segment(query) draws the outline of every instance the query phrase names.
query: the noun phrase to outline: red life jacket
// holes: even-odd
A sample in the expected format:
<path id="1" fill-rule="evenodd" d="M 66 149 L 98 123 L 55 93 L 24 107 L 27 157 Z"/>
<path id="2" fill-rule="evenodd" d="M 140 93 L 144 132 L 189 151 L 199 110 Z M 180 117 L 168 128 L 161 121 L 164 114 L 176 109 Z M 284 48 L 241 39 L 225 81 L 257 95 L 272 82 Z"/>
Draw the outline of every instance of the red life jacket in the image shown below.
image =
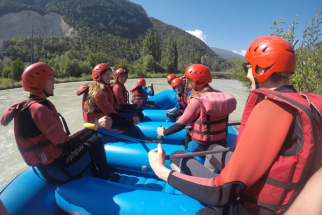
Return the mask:
<path id="1" fill-rule="evenodd" d="M 195 121 L 191 123 L 191 127 L 190 135 L 192 139 L 198 143 L 207 145 L 211 144 L 215 141 L 225 139 L 227 135 L 228 115 L 236 109 L 236 105 L 237 103 L 234 97 L 229 94 L 218 92 L 207 92 L 198 97 L 192 97 L 199 100 L 200 108 L 201 108 L 199 117 Z"/>
<path id="2" fill-rule="evenodd" d="M 184 110 L 187 106 L 187 98 L 186 93 L 181 93 L 183 94 L 178 95 L 180 94 L 177 94 L 177 98 L 180 105 Z"/>
<path id="3" fill-rule="evenodd" d="M 139 92 L 138 87 L 141 87 L 138 85 L 135 86 L 129 91 L 132 92 L 132 101 L 134 104 L 138 102 L 137 101 L 140 99 L 144 101 L 142 102 L 146 102 L 148 98 L 148 96 L 144 93 Z"/>
<path id="4" fill-rule="evenodd" d="M 239 139 L 242 134 L 247 121 L 259 98 L 265 96 L 273 100 L 285 103 L 294 108 L 295 118 L 295 126 L 299 126 L 292 129 L 297 130 L 297 140 L 292 142 L 290 138 L 286 138 L 282 148 L 287 144 L 297 148 L 291 156 L 283 154 L 286 151 L 281 150 L 275 162 L 262 179 L 257 182 L 250 188 L 245 191 L 243 196 L 246 207 L 254 207 L 254 204 L 280 212 L 285 211 L 294 200 L 305 184 L 308 179 L 319 167 L 322 155 L 322 147 L 317 145 L 321 143 L 322 127 L 322 118 L 321 114 L 322 106 L 322 96 L 304 92 L 286 93 L 281 93 L 267 89 L 259 89 L 251 92 L 246 105 L 243 115 L 237 140 L 237 145 Z"/>
<path id="5" fill-rule="evenodd" d="M 128 92 L 123 84 L 121 84 L 118 82 L 114 82 L 114 85 L 117 85 L 121 87 L 123 91 L 123 97 L 126 104 L 128 104 L 129 100 L 128 98 L 129 96 Z M 117 103 L 117 99 L 116 101 L 116 109 L 120 110 L 120 104 Z"/>
<path id="6" fill-rule="evenodd" d="M 91 85 L 85 85 L 83 86 L 75 93 L 79 96 L 83 94 L 82 104 L 83 118 L 85 122 L 93 123 L 94 122 L 100 118 L 104 116 L 103 112 L 100 110 L 98 106 L 94 103 L 94 112 L 91 113 L 87 112 L 85 105 L 85 103 L 84 105 L 88 93 L 89 87 Z M 111 105 L 114 107 L 114 100 L 113 95 L 114 95 L 110 87 L 105 85 L 105 89 L 108 95 L 108 99 Z"/>
<path id="7" fill-rule="evenodd" d="M 24 137 L 24 136 L 21 130 L 25 128 L 20 128 L 21 122 L 19 122 L 19 116 L 22 111 L 28 108 L 34 104 L 46 100 L 39 98 L 32 98 L 21 102 L 17 102 L 7 108 L 0 121 L 2 125 L 7 126 L 11 121 L 14 117 L 14 130 L 16 142 L 19 150 L 25 162 L 30 166 L 37 166 L 38 164 L 42 164 L 47 165 L 51 163 L 56 159 L 63 155 L 63 151 L 49 141 L 47 137 L 42 133 L 39 135 L 31 138 L 29 137 Z M 47 100 L 51 109 L 56 120 L 60 122 L 59 114 L 53 104 L 48 100 Z M 69 133 L 68 128 L 65 126 L 66 131 Z M 59 123 L 60 127 L 63 124 Z"/>

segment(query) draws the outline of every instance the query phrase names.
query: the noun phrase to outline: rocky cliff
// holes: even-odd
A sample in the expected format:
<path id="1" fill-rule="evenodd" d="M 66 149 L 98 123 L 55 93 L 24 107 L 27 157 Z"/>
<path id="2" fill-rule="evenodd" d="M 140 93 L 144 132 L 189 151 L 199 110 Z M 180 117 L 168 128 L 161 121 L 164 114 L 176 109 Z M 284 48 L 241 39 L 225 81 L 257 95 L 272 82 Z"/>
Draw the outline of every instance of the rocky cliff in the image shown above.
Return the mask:
<path id="1" fill-rule="evenodd" d="M 53 36 L 54 37 L 60 37 L 76 35 L 78 31 L 71 26 L 64 22 L 62 16 L 56 13 L 52 12 L 42 15 L 36 12 L 32 11 L 22 11 L 17 13 L 10 13 L 0 17 L 0 40 L 7 39 L 15 37 L 30 37 L 32 33 L 32 28 L 34 25 L 34 36 L 47 37 Z"/>

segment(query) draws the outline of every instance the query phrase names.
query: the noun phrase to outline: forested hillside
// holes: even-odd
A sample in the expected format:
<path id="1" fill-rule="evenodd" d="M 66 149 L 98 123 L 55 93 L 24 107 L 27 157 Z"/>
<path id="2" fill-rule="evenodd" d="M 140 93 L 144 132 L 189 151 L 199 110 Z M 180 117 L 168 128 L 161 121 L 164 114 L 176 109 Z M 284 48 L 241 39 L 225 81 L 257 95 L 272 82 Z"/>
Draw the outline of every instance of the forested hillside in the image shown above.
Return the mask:
<path id="1" fill-rule="evenodd" d="M 44 15 L 50 12 L 54 12 L 61 15 L 66 23 L 72 26 L 78 31 L 78 36 L 55 38 L 54 37 L 44 38 L 37 36 L 33 37 L 33 62 L 41 61 L 49 63 L 55 70 L 56 77 L 63 78 L 72 76 L 79 77 L 88 75 L 97 63 L 105 62 L 114 67 L 127 67 L 132 74 L 142 77 L 155 73 L 166 74 L 171 72 L 182 73 L 186 67 L 193 63 L 202 63 L 208 66 L 212 71 L 218 71 L 226 67 L 228 62 L 217 55 L 203 42 L 197 38 L 176 27 L 164 23 L 156 19 L 147 17 L 145 10 L 139 5 L 126 0 L 95 0 L 91 1 L 81 0 L 8 0 L 0 0 L 0 16 L 10 13 L 16 13 L 26 10 L 32 10 Z M 27 38 L 14 38 L 3 41 L 3 47 L 7 52 L 1 55 L 0 70 L 0 75 L 19 81 L 22 67 L 29 64 L 31 57 L 31 37 Z M 158 59 L 152 54 L 152 50 L 157 50 L 160 56 Z M 14 61 L 18 66 L 12 67 Z M 150 44 L 149 46 L 143 44 Z"/>

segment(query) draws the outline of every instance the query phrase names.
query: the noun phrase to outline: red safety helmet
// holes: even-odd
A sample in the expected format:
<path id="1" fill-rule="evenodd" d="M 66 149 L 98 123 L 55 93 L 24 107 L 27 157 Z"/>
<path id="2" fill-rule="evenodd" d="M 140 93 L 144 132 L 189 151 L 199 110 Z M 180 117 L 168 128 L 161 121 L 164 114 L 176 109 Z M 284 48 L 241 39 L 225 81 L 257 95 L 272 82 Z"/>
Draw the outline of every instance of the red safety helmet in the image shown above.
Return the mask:
<path id="1" fill-rule="evenodd" d="M 264 36 L 256 39 L 251 43 L 247 51 L 245 56 L 245 60 L 251 64 L 253 77 L 257 79 L 258 82 L 263 82 L 267 80 L 267 78 L 275 72 L 290 72 L 294 73 L 296 66 L 296 59 L 294 51 L 291 45 L 285 40 L 279 37 L 275 36 Z M 265 68 L 271 68 L 267 71 L 261 75 L 256 74 L 256 67 Z"/>
<path id="2" fill-rule="evenodd" d="M 167 82 L 169 83 L 170 80 L 177 78 L 178 77 L 174 74 L 169 74 L 167 77 Z M 171 83 L 170 82 L 170 84 L 171 84 Z"/>
<path id="3" fill-rule="evenodd" d="M 118 69 L 114 72 L 114 78 L 117 82 L 117 78 L 120 76 L 128 76 L 128 71 L 125 70 L 127 69 L 120 68 Z"/>
<path id="4" fill-rule="evenodd" d="M 97 82 L 101 82 L 101 73 L 111 69 L 108 64 L 104 63 L 103 63 L 96 65 L 93 70 L 92 72 L 92 76 L 93 80 Z"/>
<path id="5" fill-rule="evenodd" d="M 180 78 L 175 78 L 171 83 L 172 88 L 176 87 L 174 86 L 183 85 L 181 86 L 185 87 L 185 85 L 182 79 Z"/>
<path id="6" fill-rule="evenodd" d="M 207 84 L 211 82 L 212 82 L 212 76 L 210 72 L 209 68 L 201 64 L 193 64 L 187 68 L 185 72 L 184 77 L 191 79 L 193 81 L 195 89 L 199 90 L 200 89 L 204 87 Z"/>
<path id="7" fill-rule="evenodd" d="M 141 78 L 137 80 L 137 85 L 140 86 L 146 86 L 146 82 L 144 78 Z"/>
<path id="8" fill-rule="evenodd" d="M 35 63 L 27 67 L 24 71 L 21 78 L 22 78 L 22 86 L 25 91 L 29 91 L 34 93 L 37 94 L 42 94 L 45 88 L 45 80 L 50 76 L 54 74 L 54 72 L 52 68 L 47 64 L 42 62 L 38 62 L 40 63 Z M 36 88 L 40 85 L 42 88 L 38 90 Z"/>

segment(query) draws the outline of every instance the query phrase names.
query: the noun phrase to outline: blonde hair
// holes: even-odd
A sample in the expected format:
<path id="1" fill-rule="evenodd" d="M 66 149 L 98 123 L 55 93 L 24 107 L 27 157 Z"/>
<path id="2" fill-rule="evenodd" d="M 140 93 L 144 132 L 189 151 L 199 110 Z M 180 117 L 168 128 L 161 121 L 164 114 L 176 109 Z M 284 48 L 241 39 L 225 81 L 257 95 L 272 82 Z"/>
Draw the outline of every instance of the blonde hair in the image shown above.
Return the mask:
<path id="1" fill-rule="evenodd" d="M 204 87 L 198 90 L 194 89 L 192 89 L 192 92 L 190 96 L 188 96 L 187 101 L 189 103 L 191 98 L 194 97 L 200 97 L 201 95 L 202 94 L 206 92 L 221 92 L 221 91 L 213 89 L 209 84 L 206 84 Z M 194 86 L 193 81 L 191 79 L 187 78 L 186 81 L 186 87 L 185 91 L 187 91 L 187 85 Z"/>
<path id="2" fill-rule="evenodd" d="M 85 104 L 86 110 L 87 112 L 92 113 L 94 112 L 95 99 L 98 93 L 98 92 L 103 91 L 108 95 L 108 94 L 105 89 L 105 84 L 94 81 L 93 83 L 89 85 L 89 89 L 85 99 L 84 106 Z M 84 86 L 88 85 L 89 84 L 85 84 Z"/>

